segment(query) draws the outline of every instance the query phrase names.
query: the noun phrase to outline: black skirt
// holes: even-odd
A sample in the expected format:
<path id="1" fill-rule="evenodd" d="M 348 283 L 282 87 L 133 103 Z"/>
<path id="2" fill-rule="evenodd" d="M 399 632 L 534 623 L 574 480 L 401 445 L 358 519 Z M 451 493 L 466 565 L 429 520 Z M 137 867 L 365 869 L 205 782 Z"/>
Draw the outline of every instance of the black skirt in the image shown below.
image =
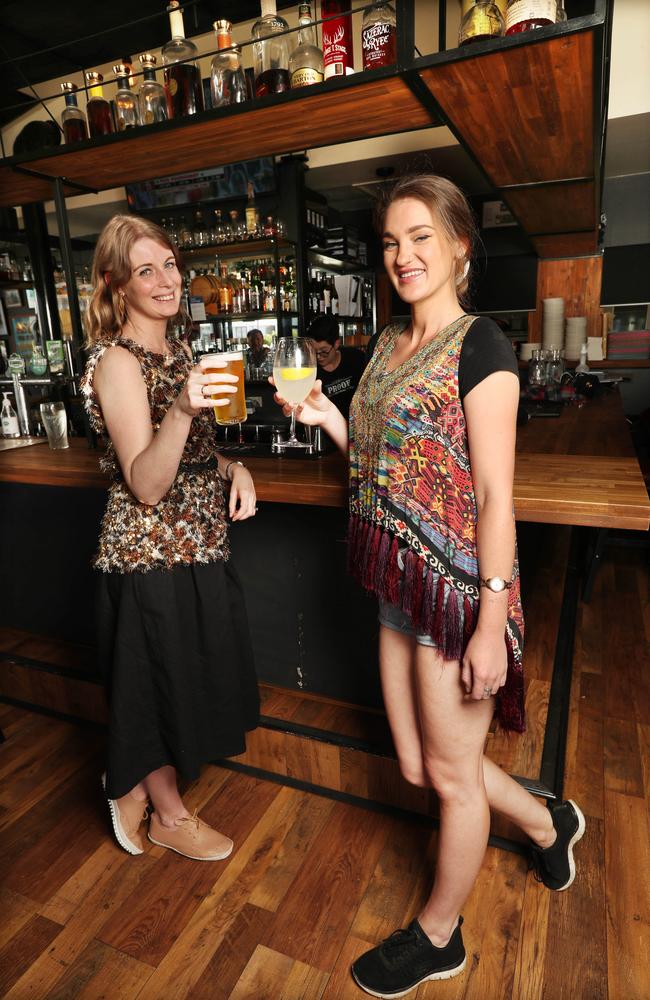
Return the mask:
<path id="1" fill-rule="evenodd" d="M 99 574 L 97 610 L 99 664 L 107 687 L 110 714 L 106 792 L 110 799 L 124 796 L 149 773 L 165 765 L 173 765 L 184 780 L 196 780 L 202 764 L 245 752 L 245 732 L 255 728 L 259 720 L 259 697 L 243 593 L 237 574 L 229 562 L 218 561 L 144 572 Z"/>

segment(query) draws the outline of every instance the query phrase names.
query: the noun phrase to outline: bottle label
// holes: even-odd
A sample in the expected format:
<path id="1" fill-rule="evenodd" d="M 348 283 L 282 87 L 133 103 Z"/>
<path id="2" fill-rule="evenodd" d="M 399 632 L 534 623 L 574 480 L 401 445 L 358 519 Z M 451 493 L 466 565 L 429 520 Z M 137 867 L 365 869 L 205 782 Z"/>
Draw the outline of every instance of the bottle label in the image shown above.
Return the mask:
<path id="1" fill-rule="evenodd" d="M 506 32 L 519 23 L 524 21 L 546 19 L 551 23 L 555 23 L 556 19 L 557 7 L 556 0 L 515 0 L 509 5 L 506 16 Z"/>
<path id="2" fill-rule="evenodd" d="M 479 37 L 491 36 L 498 37 L 503 30 L 502 21 L 500 25 L 498 17 L 495 14 L 487 13 L 476 8 L 472 12 L 472 19 L 464 28 L 464 37 L 467 39 Z"/>
<path id="3" fill-rule="evenodd" d="M 362 32 L 362 45 L 364 57 L 364 67 L 368 68 L 374 64 L 385 65 L 393 61 L 389 53 L 394 43 L 395 28 L 386 22 L 379 22 L 364 28 Z"/>
<path id="4" fill-rule="evenodd" d="M 336 18 L 323 23 L 323 55 L 325 70 L 325 78 L 327 79 L 333 76 L 352 74 L 354 70 L 352 64 L 352 46 L 349 34 L 350 28 L 350 18 Z"/>
<path id="5" fill-rule="evenodd" d="M 168 88 L 171 95 L 173 97 L 175 96 L 178 90 L 178 82 L 175 77 L 171 76 L 168 82 Z"/>
<path id="6" fill-rule="evenodd" d="M 323 74 L 314 68 L 304 67 L 294 71 L 291 76 L 291 87 L 296 88 L 323 82 Z"/>

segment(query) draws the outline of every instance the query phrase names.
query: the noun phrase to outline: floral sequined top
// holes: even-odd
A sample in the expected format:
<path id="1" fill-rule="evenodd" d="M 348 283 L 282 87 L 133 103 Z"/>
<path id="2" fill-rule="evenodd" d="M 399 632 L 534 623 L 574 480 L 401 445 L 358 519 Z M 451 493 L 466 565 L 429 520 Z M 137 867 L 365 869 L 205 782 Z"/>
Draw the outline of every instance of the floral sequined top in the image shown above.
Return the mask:
<path id="1" fill-rule="evenodd" d="M 166 495 L 154 507 L 138 501 L 125 482 L 111 440 L 99 465 L 111 478 L 107 507 L 102 522 L 98 549 L 92 564 L 100 571 L 121 573 L 173 567 L 180 564 L 206 563 L 229 558 L 224 489 L 217 467 L 214 420 L 212 410 L 205 410 L 193 419 L 176 477 Z M 154 432 L 158 430 L 167 411 L 179 393 L 192 367 L 192 362 L 181 341 L 174 341 L 171 354 L 167 356 L 154 353 L 126 338 L 113 338 L 100 342 L 91 350 L 81 385 L 86 410 L 92 427 L 97 433 L 106 434 L 104 419 L 94 388 L 96 366 L 106 349 L 116 345 L 130 352 L 139 362 L 146 387 Z"/>

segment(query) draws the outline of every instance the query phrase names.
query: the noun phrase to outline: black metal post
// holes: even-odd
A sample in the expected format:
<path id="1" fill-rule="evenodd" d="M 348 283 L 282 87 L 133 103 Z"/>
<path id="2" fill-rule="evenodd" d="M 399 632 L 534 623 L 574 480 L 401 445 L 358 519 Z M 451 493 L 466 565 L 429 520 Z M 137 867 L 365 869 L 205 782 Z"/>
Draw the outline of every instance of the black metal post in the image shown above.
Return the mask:
<path id="1" fill-rule="evenodd" d="M 446 51 L 446 37 L 447 21 L 446 16 L 447 0 L 438 0 L 438 50 L 442 52 Z"/>
<path id="2" fill-rule="evenodd" d="M 37 202 L 22 206 L 26 240 L 33 272 L 41 335 L 44 339 L 61 339 L 61 330 L 52 267 L 52 262 L 46 216 L 43 203 Z"/>
<path id="3" fill-rule="evenodd" d="M 60 248 L 67 289 L 75 353 L 76 370 L 70 374 L 79 375 L 83 361 L 83 344 L 84 336 L 75 275 L 63 180 L 58 177 L 53 180 L 55 206 L 59 233 Z"/>
<path id="4" fill-rule="evenodd" d="M 415 47 L 415 7 L 414 0 L 403 0 L 398 6 L 397 29 L 397 66 L 403 69 L 410 66 L 413 60 Z M 446 0 L 440 0 L 442 4 Z"/>

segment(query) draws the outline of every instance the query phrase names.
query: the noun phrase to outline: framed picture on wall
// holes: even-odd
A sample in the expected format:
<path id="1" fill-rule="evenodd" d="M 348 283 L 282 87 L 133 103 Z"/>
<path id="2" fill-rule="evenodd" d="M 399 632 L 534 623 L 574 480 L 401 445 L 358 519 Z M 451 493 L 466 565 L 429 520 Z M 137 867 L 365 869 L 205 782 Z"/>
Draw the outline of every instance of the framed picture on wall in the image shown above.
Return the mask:
<path id="1" fill-rule="evenodd" d="M 0 337 L 9 337 L 9 329 L 8 329 L 6 313 L 4 302 L 0 298 Z"/>
<path id="2" fill-rule="evenodd" d="M 24 309 L 19 312 L 15 311 L 10 314 L 9 320 L 13 352 L 17 352 L 28 364 L 31 359 L 34 345 L 37 341 L 37 318 L 34 311 Z"/>
<path id="3" fill-rule="evenodd" d="M 5 305 L 9 308 L 21 308 L 23 304 L 19 289 L 5 289 L 2 293 Z"/>

